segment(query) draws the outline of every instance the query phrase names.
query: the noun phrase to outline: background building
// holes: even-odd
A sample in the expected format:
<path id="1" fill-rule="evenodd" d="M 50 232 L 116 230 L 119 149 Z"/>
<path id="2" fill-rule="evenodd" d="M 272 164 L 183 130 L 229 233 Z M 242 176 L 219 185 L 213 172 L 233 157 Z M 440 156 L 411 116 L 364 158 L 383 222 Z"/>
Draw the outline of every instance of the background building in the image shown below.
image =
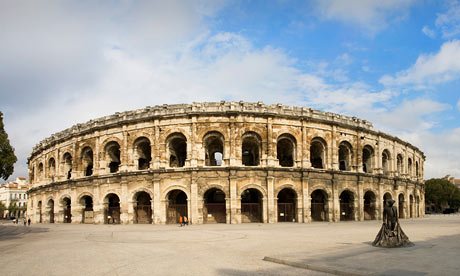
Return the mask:
<path id="1" fill-rule="evenodd" d="M 217 103 L 196 103 L 189 105 L 166 105 L 119 113 L 74 126 L 44 140 L 34 148 L 29 159 L 29 169 L 32 186 L 29 192 L 29 214 L 35 222 L 98 223 L 177 223 L 179 215 L 188 216 L 192 223 L 297 222 L 381 219 L 385 200 L 394 199 L 397 203 L 400 218 L 421 217 L 424 210 L 424 154 L 416 147 L 391 135 L 374 130 L 371 123 L 355 118 L 299 107 L 239 102 L 221 102 Z"/>
<path id="2" fill-rule="evenodd" d="M 26 215 L 27 207 L 27 195 L 26 193 L 29 187 L 29 185 L 24 177 L 18 177 L 15 181 L 2 184 L 0 187 L 0 201 L 6 208 L 2 214 L 1 214 L 3 218 L 21 218 Z"/>

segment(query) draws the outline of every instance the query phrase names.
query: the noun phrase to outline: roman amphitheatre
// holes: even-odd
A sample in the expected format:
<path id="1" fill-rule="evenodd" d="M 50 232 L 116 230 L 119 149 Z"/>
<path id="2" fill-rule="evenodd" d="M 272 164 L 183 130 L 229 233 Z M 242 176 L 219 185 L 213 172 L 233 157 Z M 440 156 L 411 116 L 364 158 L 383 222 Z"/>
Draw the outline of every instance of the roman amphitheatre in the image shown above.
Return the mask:
<path id="1" fill-rule="evenodd" d="M 374 220 L 381 219 L 385 200 L 391 198 L 396 201 L 400 218 L 414 218 L 424 216 L 424 187 L 423 176 L 425 155 L 417 147 L 394 136 L 374 129 L 370 122 L 352 117 L 300 107 L 272 104 L 221 101 L 223 102 L 164 105 L 117 113 L 74 126 L 43 140 L 34 147 L 28 160 L 29 178 L 33 187 L 29 190 L 28 215 L 33 223 L 150 224 L 176 224 L 180 216 L 187 216 L 192 224 L 215 223 L 235 224 L 252 222 L 265 223 L 324 221 L 328 222 Z"/>

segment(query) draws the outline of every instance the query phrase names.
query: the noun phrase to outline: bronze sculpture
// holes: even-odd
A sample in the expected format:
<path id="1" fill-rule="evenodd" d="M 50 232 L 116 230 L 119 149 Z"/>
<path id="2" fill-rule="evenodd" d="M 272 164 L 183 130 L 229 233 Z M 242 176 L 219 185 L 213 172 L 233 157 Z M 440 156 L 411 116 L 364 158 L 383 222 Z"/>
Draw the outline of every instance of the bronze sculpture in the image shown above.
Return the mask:
<path id="1" fill-rule="evenodd" d="M 382 226 L 373 243 L 372 244 L 373 246 L 390 248 L 397 247 L 412 246 L 413 244 L 406 235 L 401 228 L 398 218 L 398 214 L 396 206 L 393 206 L 395 201 L 391 199 L 387 201 L 383 211 L 383 222 Z"/>

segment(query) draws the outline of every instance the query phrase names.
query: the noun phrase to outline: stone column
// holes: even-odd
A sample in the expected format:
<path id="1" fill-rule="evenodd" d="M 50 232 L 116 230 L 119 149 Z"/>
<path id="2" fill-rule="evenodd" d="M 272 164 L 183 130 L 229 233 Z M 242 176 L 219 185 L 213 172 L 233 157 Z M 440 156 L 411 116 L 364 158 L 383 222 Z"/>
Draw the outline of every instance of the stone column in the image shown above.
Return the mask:
<path id="1" fill-rule="evenodd" d="M 200 216 L 198 212 L 198 186 L 196 180 L 196 172 L 192 172 L 190 190 L 190 198 L 191 196 L 189 203 L 190 207 L 189 218 L 190 222 L 194 224 L 201 224 L 202 222 L 202 214 L 200 220 Z"/>
<path id="2" fill-rule="evenodd" d="M 274 223 L 277 221 L 277 217 L 275 201 L 274 188 L 274 179 L 275 179 L 272 175 L 271 176 L 272 172 L 269 172 L 266 178 L 267 188 L 267 193 L 268 191 L 267 198 L 268 219 L 267 223 Z"/>
<path id="3" fill-rule="evenodd" d="M 241 222 L 241 206 L 238 200 L 240 197 L 237 192 L 237 182 L 236 171 L 230 169 L 229 173 L 229 177 L 230 199 L 230 210 L 231 218 L 230 222 L 233 224 L 236 224 Z"/>
<path id="4" fill-rule="evenodd" d="M 332 202 L 333 216 L 332 221 L 336 222 L 340 221 L 340 205 L 339 196 L 338 192 L 337 183 L 335 179 L 333 179 L 331 180 L 332 184 Z"/>
<path id="5" fill-rule="evenodd" d="M 135 210 L 137 206 L 137 201 L 129 200 L 127 206 L 127 222 L 124 224 L 132 224 L 137 223 L 136 218 Z"/>
<path id="6" fill-rule="evenodd" d="M 165 224 L 165 219 L 163 222 L 162 218 L 166 216 L 162 213 L 166 211 L 162 209 L 162 207 L 164 203 L 161 197 L 160 186 L 160 180 L 159 178 L 154 176 L 153 181 L 153 194 L 154 194 L 152 210 L 153 219 L 153 223 L 156 224 Z"/>
<path id="7" fill-rule="evenodd" d="M 265 196 L 262 200 L 262 221 L 263 223 L 267 223 L 269 222 L 268 219 L 268 207 L 267 209 L 268 205 L 267 207 L 268 200 Z"/>
<path id="8" fill-rule="evenodd" d="M 338 155 L 337 140 L 336 142 L 337 136 L 336 132 L 337 128 L 334 124 L 332 127 L 332 133 L 331 138 L 330 145 L 328 152 L 328 156 L 325 169 L 329 169 L 338 170 L 339 168 Z"/>
<path id="9" fill-rule="evenodd" d="M 309 190 L 309 180 L 307 172 L 303 172 L 301 182 L 302 180 L 302 189 L 301 202 L 302 214 L 299 214 L 299 222 L 305 222 L 303 223 L 311 222 L 311 200 Z"/>
<path id="10" fill-rule="evenodd" d="M 300 156 L 301 162 L 301 166 L 304 168 L 309 168 L 311 167 L 310 156 L 310 144 L 308 138 L 308 128 L 305 126 L 306 122 L 302 120 L 302 141 L 300 145 L 300 151 L 301 155 Z"/>
<path id="11" fill-rule="evenodd" d="M 225 199 L 226 209 L 226 224 L 231 224 L 232 222 L 231 203 L 231 199 L 230 197 L 226 197 Z"/>
<path id="12" fill-rule="evenodd" d="M 357 195 L 358 199 L 356 208 L 357 207 L 358 208 L 357 213 L 358 216 L 355 216 L 355 220 L 364 221 L 364 199 L 363 182 L 362 178 L 358 176 L 357 187 Z"/>

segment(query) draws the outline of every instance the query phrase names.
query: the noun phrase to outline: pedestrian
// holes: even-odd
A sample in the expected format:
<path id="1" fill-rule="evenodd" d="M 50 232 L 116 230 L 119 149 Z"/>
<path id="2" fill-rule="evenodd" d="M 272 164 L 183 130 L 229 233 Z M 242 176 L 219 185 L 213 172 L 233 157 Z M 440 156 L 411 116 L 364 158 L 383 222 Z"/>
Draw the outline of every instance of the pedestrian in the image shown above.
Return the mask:
<path id="1" fill-rule="evenodd" d="M 23 225 L 26 226 L 26 220 L 27 219 L 23 218 Z"/>
<path id="2" fill-rule="evenodd" d="M 183 218 L 180 214 L 179 221 L 179 223 L 182 228 L 183 225 Z"/>
<path id="3" fill-rule="evenodd" d="M 29 216 L 27 223 L 28 221 L 28 226 L 30 226 L 31 222 L 31 220 Z"/>
<path id="4" fill-rule="evenodd" d="M 183 222 L 184 220 L 184 225 L 188 225 L 188 220 L 187 216 L 184 216 Z"/>

